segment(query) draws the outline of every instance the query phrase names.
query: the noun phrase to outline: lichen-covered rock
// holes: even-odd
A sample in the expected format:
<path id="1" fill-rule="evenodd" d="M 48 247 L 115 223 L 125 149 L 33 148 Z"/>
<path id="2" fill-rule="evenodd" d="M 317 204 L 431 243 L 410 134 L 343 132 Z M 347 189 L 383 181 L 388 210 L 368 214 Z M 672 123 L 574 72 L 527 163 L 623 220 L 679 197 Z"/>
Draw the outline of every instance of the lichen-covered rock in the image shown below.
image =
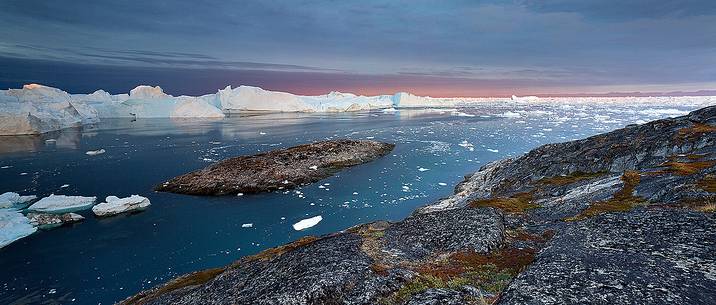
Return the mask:
<path id="1" fill-rule="evenodd" d="M 716 218 L 713 213 L 708 214 L 674 209 L 640 209 L 626 213 L 607 214 L 586 221 L 575 223 L 559 233 L 533 264 L 520 274 L 503 294 L 500 304 L 716 304 Z"/>
<path id="2" fill-rule="evenodd" d="M 227 159 L 211 165 L 205 168 L 177 177 L 157 186 L 155 190 L 159 191 L 197 195 L 223 195 L 239 193 L 252 193 L 272 191 L 282 189 L 288 189 L 318 181 L 332 175 L 341 169 L 371 161 L 387 154 L 394 148 L 393 144 L 364 140 L 347 140 L 343 139 L 319 142 L 271 151 L 251 156 L 244 156 Z"/>
<path id="3" fill-rule="evenodd" d="M 420 209 L 404 220 L 394 223 L 382 221 L 356 226 L 343 232 L 319 238 L 307 238 L 242 259 L 228 267 L 189 274 L 125 300 L 124 304 L 537 304 L 710 304 L 716 303 L 716 187 L 716 110 L 715 106 L 696 111 L 686 116 L 638 125 L 577 141 L 542 146 L 520 157 L 490 163 L 458 185 L 454 195 Z"/>

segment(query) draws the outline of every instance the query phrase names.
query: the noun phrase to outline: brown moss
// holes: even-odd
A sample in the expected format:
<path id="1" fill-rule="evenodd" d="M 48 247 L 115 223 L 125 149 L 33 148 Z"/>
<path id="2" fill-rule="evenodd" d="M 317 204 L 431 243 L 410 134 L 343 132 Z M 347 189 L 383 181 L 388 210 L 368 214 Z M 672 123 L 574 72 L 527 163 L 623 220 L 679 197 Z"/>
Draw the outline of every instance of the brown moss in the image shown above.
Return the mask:
<path id="1" fill-rule="evenodd" d="M 264 261 L 272 259 L 283 254 L 304 246 L 319 240 L 319 238 L 312 236 L 306 236 L 288 244 L 272 248 L 267 249 L 257 254 L 250 256 L 246 257 L 246 261 L 250 261 L 262 260 Z M 237 266 L 239 262 L 232 264 L 232 267 Z"/>
<path id="2" fill-rule="evenodd" d="M 390 270 L 390 267 L 386 265 L 378 263 L 372 263 L 369 267 L 371 271 L 380 276 L 387 276 L 388 274 L 388 270 Z"/>
<path id="3" fill-rule="evenodd" d="M 686 176 L 695 174 L 705 169 L 710 168 L 716 165 L 716 161 L 700 161 L 686 162 L 682 162 L 671 160 L 661 165 L 667 167 L 664 172 L 682 176 Z"/>
<path id="4" fill-rule="evenodd" d="M 716 212 L 716 195 L 709 196 L 697 198 L 688 198 L 681 201 L 678 206 L 684 208 L 685 208 L 706 213 L 712 213 Z"/>
<path id="5" fill-rule="evenodd" d="M 678 140 L 694 140 L 699 138 L 704 135 L 709 133 L 716 132 L 716 127 L 707 124 L 701 123 L 695 123 L 690 127 L 683 128 L 678 130 L 677 134 Z"/>
<path id="6" fill-rule="evenodd" d="M 531 192 L 522 192 L 509 197 L 501 197 L 473 200 L 467 205 L 472 208 L 489 207 L 497 208 L 507 213 L 521 214 L 530 209 L 538 208 L 539 206 L 532 203 L 533 195 Z"/>
<path id="7" fill-rule="evenodd" d="M 166 284 L 156 289 L 141 293 L 130 298 L 122 302 L 124 304 L 133 304 L 140 305 L 151 301 L 158 297 L 182 288 L 204 284 L 213 279 L 225 271 L 225 268 L 214 268 L 195 272 L 173 279 Z"/>
<path id="8" fill-rule="evenodd" d="M 708 192 L 715 193 L 716 193 L 716 175 L 711 174 L 707 174 L 703 179 L 697 182 L 697 186 L 704 190 Z"/>
<path id="9" fill-rule="evenodd" d="M 633 171 L 625 171 L 621 178 L 624 184 L 621 190 L 614 194 L 612 198 L 608 200 L 593 203 L 579 214 L 573 217 L 566 218 L 565 221 L 576 221 L 581 220 L 606 213 L 615 212 L 621 212 L 628 211 L 645 201 L 641 197 L 633 196 L 633 191 L 640 181 L 640 176 L 639 172 Z"/>
<path id="10" fill-rule="evenodd" d="M 547 230 L 540 234 L 536 234 L 530 233 L 522 229 L 517 230 L 506 230 L 506 235 L 510 240 L 514 240 L 526 242 L 532 242 L 540 244 L 544 243 L 550 240 L 554 236 L 555 232 L 552 230 Z"/>
<path id="11" fill-rule="evenodd" d="M 541 185 L 545 185 L 562 186 L 585 180 L 591 179 L 603 176 L 607 174 L 607 171 L 603 171 L 592 173 L 578 171 L 573 173 L 566 176 L 558 176 L 543 178 L 537 181 L 536 184 Z"/>

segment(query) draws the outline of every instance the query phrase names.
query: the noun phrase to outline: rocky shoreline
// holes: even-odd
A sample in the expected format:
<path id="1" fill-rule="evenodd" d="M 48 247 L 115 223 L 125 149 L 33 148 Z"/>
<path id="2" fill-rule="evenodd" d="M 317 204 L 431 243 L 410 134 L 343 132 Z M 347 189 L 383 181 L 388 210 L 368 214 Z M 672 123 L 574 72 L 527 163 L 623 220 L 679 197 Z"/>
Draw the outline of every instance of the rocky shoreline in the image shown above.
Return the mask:
<path id="1" fill-rule="evenodd" d="M 341 139 L 318 142 L 271 151 L 250 156 L 235 157 L 220 161 L 205 168 L 181 175 L 155 187 L 156 191 L 195 195 L 225 195 L 241 193 L 258 193 L 292 188 L 312 183 L 331 176 L 342 169 L 374 160 L 387 154 L 393 149 L 395 145 L 371 140 L 355 140 Z"/>
<path id="2" fill-rule="evenodd" d="M 542 146 L 522 156 L 490 163 L 458 185 L 454 195 L 419 209 L 406 219 L 397 223 L 377 222 L 357 226 L 338 233 L 317 237 L 306 237 L 289 244 L 243 258 L 228 266 L 188 274 L 124 300 L 123 304 L 560 304 L 716 304 L 716 137 L 716 110 L 715 106 L 695 111 L 685 116 L 637 125 L 581 140 Z"/>

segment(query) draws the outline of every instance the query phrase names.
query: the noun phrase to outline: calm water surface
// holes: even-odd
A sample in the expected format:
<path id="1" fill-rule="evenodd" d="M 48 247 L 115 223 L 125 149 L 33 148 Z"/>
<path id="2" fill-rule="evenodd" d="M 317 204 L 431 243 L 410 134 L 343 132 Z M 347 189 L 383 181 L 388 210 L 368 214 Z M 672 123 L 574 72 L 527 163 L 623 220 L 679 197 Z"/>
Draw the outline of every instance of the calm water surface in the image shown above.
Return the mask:
<path id="1" fill-rule="evenodd" d="M 534 106 L 519 112 L 520 116 L 500 117 L 503 112 L 516 110 L 497 107 L 454 110 L 402 110 L 396 113 L 318 114 L 276 114 L 247 117 L 233 117 L 215 121 L 155 119 L 133 121 L 107 119 L 96 125 L 34 137 L 0 137 L 0 168 L 0 190 L 45 196 L 51 193 L 103 197 L 114 195 L 122 197 L 137 194 L 148 197 L 153 205 L 142 213 L 99 219 L 93 217 L 91 211 L 80 211 L 87 219 L 80 223 L 34 234 L 0 250 L 0 304 L 110 304 L 183 273 L 227 264 L 241 257 L 309 235 L 321 235 L 378 219 L 401 220 L 417 207 L 451 194 L 454 185 L 489 161 L 521 154 L 541 144 L 580 138 L 614 129 L 641 120 L 653 119 L 660 114 L 641 112 L 632 105 L 619 108 Z M 375 139 L 397 144 L 395 150 L 384 158 L 345 170 L 335 176 L 294 191 L 242 196 L 201 197 L 152 192 L 152 186 L 174 176 L 203 167 L 223 158 L 260 152 L 313 141 L 337 138 Z M 321 214 L 324 221 L 306 231 L 293 231 L 292 223 Z M 106 149 L 106 154 L 87 157 L 86 150 Z M 57 139 L 56 144 L 46 144 L 45 139 Z M 252 228 L 241 228 L 246 223 L 254 224 Z M 686 105 L 678 110 L 692 110 Z"/>

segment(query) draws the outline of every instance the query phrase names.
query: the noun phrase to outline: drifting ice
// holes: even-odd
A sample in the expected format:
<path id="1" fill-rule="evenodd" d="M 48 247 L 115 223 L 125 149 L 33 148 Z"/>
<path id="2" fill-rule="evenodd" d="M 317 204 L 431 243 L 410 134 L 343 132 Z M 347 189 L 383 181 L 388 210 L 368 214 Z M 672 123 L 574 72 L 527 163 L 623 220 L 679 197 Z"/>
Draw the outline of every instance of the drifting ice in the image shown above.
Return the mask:
<path id="1" fill-rule="evenodd" d="M 135 211 L 140 211 L 145 209 L 151 204 L 148 198 L 137 195 L 133 195 L 125 198 L 119 198 L 115 196 L 110 196 L 106 197 L 105 202 L 99 204 L 92 207 L 94 214 L 98 216 L 110 216 L 126 212 Z"/>
<path id="2" fill-rule="evenodd" d="M 29 207 L 28 210 L 32 211 L 58 214 L 63 213 L 73 212 L 90 208 L 95 204 L 96 197 L 71 196 L 50 194 L 50 196 L 43 198 Z"/>
<path id="3" fill-rule="evenodd" d="M 311 217 L 313 218 L 304 219 L 294 224 L 293 225 L 294 230 L 298 231 L 306 229 L 312 227 L 316 225 L 321 221 L 322 221 L 322 216 L 318 215 L 320 216 Z"/>

